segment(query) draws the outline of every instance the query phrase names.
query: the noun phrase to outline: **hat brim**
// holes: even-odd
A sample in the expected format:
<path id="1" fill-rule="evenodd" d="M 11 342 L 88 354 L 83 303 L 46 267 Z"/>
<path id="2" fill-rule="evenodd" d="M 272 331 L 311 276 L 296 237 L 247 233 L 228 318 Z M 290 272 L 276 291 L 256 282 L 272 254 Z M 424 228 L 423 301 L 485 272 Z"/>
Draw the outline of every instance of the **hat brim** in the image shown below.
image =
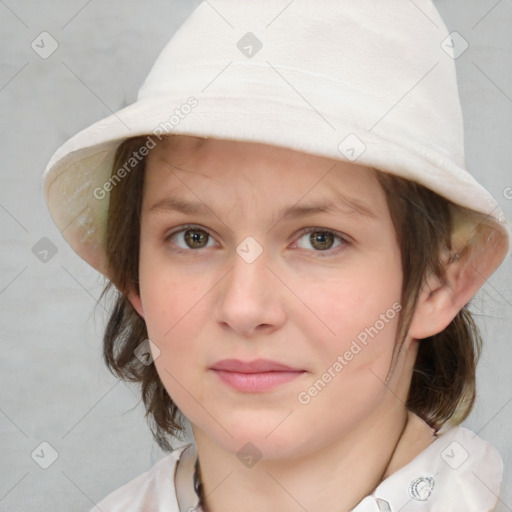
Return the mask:
<path id="1" fill-rule="evenodd" d="M 103 274 L 108 274 L 104 248 L 104 238 L 108 208 L 108 189 L 116 184 L 107 185 L 112 175 L 115 152 L 121 142 L 131 137 L 147 135 L 156 140 L 167 134 L 177 134 L 269 144 L 376 168 L 419 183 L 457 204 L 485 214 L 496 223 L 496 228 L 506 240 L 504 253 L 500 255 L 498 265 L 510 252 L 511 230 L 497 201 L 464 169 L 459 166 L 441 149 L 413 139 L 406 133 L 399 133 L 377 127 L 369 131 L 359 123 L 355 114 L 327 121 L 306 103 L 288 102 L 266 98 L 263 110 L 261 98 L 244 96 L 230 97 L 203 94 L 193 107 L 178 119 L 174 113 L 177 105 L 184 105 L 184 97 L 170 94 L 141 100 L 94 124 L 75 135 L 57 150 L 44 171 L 44 193 L 51 216 L 64 237 L 78 255 Z M 310 137 L 313 129 L 323 130 L 322 136 Z"/>

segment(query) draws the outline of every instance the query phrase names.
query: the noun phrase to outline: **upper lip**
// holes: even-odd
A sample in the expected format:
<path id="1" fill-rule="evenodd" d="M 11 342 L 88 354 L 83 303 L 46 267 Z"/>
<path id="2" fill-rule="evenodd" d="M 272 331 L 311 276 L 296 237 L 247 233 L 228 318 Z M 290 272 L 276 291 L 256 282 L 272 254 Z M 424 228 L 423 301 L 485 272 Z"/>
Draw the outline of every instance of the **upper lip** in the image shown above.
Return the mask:
<path id="1" fill-rule="evenodd" d="M 304 370 L 297 369 L 275 361 L 264 359 L 259 359 L 245 362 L 235 359 L 224 359 L 213 364 L 210 368 L 214 370 L 221 370 L 242 373 L 248 373 L 275 372 L 279 371 L 284 372 L 299 372 Z"/>

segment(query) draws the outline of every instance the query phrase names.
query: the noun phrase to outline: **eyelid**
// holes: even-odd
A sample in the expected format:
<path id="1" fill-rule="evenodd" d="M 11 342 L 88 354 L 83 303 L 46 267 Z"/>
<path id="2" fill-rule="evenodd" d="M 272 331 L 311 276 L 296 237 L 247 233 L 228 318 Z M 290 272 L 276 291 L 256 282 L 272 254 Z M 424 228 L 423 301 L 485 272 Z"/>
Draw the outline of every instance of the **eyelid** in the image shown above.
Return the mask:
<path id="1" fill-rule="evenodd" d="M 186 224 L 178 226 L 176 228 L 169 232 L 164 233 L 164 237 L 163 235 L 164 240 L 166 240 L 178 233 L 185 231 L 189 229 L 195 229 L 204 231 L 211 235 L 211 231 L 199 225 L 195 224 Z"/>
<path id="2" fill-rule="evenodd" d="M 353 241 L 353 239 L 344 233 L 338 231 L 334 229 L 316 226 L 304 228 L 299 232 L 300 236 L 312 232 L 326 232 L 331 233 L 337 236 L 343 240 L 348 243 Z"/>
<path id="3" fill-rule="evenodd" d="M 199 230 L 203 231 L 208 234 L 209 237 L 216 240 L 217 236 L 210 230 L 204 227 L 197 224 L 185 224 L 177 227 L 169 232 L 164 233 L 163 237 L 163 241 L 166 242 L 172 237 L 178 234 L 188 230 Z M 179 252 L 197 252 L 200 250 L 188 249 L 183 249 L 178 247 L 176 250 Z"/>
<path id="4" fill-rule="evenodd" d="M 306 251 L 308 252 L 317 253 L 322 257 L 323 253 L 327 256 L 339 253 L 344 250 L 344 246 L 353 242 L 353 240 L 347 235 L 334 229 L 315 226 L 303 228 L 298 232 L 299 233 L 294 235 L 294 240 L 298 240 L 306 234 L 313 232 L 323 232 L 330 233 L 341 240 L 342 244 L 339 246 L 323 251 Z M 168 241 L 173 236 L 188 230 L 198 229 L 205 232 L 212 238 L 216 239 L 216 235 L 213 235 L 209 229 L 197 224 L 186 224 L 184 225 L 180 225 L 169 233 L 165 233 L 163 237 L 164 242 Z M 178 252 L 187 252 L 191 253 L 195 252 L 199 252 L 199 249 L 183 249 L 179 247 L 175 249 Z M 298 244 L 295 241 L 294 247 Z"/>
<path id="5" fill-rule="evenodd" d="M 296 240 L 300 240 L 303 236 L 309 233 L 315 232 L 326 233 L 330 233 L 341 241 L 340 245 L 323 251 L 306 250 L 306 252 L 313 253 L 320 257 L 324 257 L 335 256 L 339 254 L 345 250 L 347 245 L 352 244 L 351 238 L 346 235 L 345 234 L 333 229 L 315 226 L 311 227 L 303 228 L 295 238 Z M 298 242 L 295 242 L 293 247 L 295 247 Z"/>

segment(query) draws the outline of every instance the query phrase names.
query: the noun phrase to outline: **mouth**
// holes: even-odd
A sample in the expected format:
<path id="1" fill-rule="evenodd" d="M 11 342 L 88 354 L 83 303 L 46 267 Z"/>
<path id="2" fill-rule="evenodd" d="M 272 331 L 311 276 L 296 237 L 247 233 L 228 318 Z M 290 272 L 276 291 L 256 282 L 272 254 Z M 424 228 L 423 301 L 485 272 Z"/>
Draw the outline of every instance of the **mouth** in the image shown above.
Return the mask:
<path id="1" fill-rule="evenodd" d="M 236 390 L 242 392 L 264 392 L 285 384 L 297 378 L 306 372 L 305 370 L 291 367 L 287 365 L 274 361 L 262 359 L 246 362 L 233 359 L 225 359 L 218 362 L 211 366 L 210 370 L 214 372 L 223 383 Z"/>

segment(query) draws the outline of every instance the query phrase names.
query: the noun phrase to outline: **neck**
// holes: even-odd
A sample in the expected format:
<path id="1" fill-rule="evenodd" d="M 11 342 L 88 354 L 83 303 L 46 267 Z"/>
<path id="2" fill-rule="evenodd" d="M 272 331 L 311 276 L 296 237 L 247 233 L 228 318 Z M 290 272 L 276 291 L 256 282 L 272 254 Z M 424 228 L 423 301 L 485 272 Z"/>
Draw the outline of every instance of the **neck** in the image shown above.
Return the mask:
<path id="1" fill-rule="evenodd" d="M 330 509 L 341 511 L 349 511 L 374 490 L 382 480 L 411 460 L 432 441 L 432 430 L 416 416 L 408 413 L 402 406 L 383 416 L 381 410 L 341 438 L 310 453 L 306 453 L 292 459 L 262 459 L 250 468 L 244 467 L 233 452 L 225 450 L 206 436 L 201 430 L 193 428 L 201 466 L 201 476 L 207 511 L 212 512 L 234 512 L 242 509 L 248 511 L 272 511 L 278 509 L 284 512 L 318 512 Z"/>

